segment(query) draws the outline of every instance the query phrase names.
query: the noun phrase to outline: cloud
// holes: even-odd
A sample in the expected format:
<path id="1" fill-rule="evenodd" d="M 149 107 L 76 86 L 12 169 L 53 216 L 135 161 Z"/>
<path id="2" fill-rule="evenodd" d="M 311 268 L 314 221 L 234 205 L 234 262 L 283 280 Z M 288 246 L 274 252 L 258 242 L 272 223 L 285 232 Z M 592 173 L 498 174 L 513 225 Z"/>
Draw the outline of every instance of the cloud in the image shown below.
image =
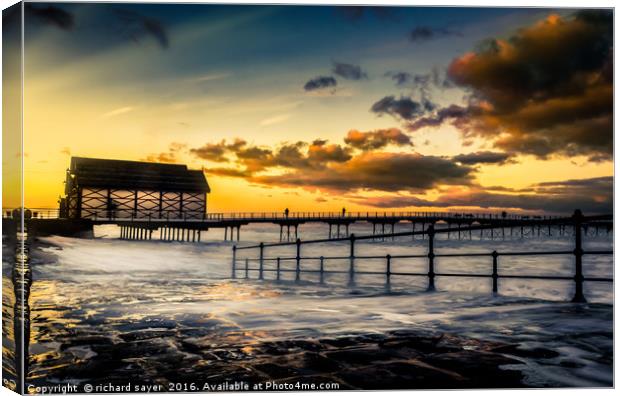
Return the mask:
<path id="1" fill-rule="evenodd" d="M 245 169 L 241 172 L 234 172 L 220 168 L 216 171 L 223 175 L 243 177 L 272 168 L 283 168 L 304 170 L 322 168 L 333 162 L 345 162 L 351 158 L 350 149 L 336 144 L 330 144 L 325 140 L 316 140 L 310 143 L 300 141 L 293 143 L 285 142 L 274 148 L 250 145 L 242 139 L 237 139 L 232 143 L 227 143 L 225 139 L 218 143 L 208 143 L 201 147 L 190 149 L 190 153 L 199 158 L 215 162 L 229 162 L 234 161 L 237 166 Z"/>
<path id="2" fill-rule="evenodd" d="M 468 165 L 485 164 L 503 164 L 510 160 L 512 156 L 508 153 L 501 152 L 481 151 L 467 154 L 462 154 L 452 157 L 452 159 L 462 164 Z"/>
<path id="3" fill-rule="evenodd" d="M 613 13 L 609 10 L 584 10 L 565 18 L 553 14 L 534 25 L 521 29 L 508 39 L 489 39 L 476 49 L 453 60 L 448 69 L 448 76 L 452 83 L 468 92 L 469 100 L 465 106 L 453 105 L 416 118 L 407 127 L 412 130 L 449 122 L 455 125 L 465 138 L 480 137 L 491 142 L 496 148 L 539 157 L 585 155 L 599 160 L 603 155 L 611 161 L 613 141 L 613 50 Z"/>
<path id="4" fill-rule="evenodd" d="M 206 74 L 195 78 L 190 81 L 195 82 L 197 82 L 202 83 L 210 81 L 218 80 L 226 78 L 232 75 L 229 73 L 214 73 L 212 74 Z"/>
<path id="5" fill-rule="evenodd" d="M 178 163 L 180 160 L 179 155 L 183 150 L 187 148 L 186 144 L 176 142 L 172 142 L 169 146 L 168 151 L 160 153 L 148 155 L 146 158 L 140 160 L 143 161 L 161 163 Z"/>
<path id="6" fill-rule="evenodd" d="M 299 187 L 333 194 L 351 191 L 366 190 L 397 191 L 420 191 L 442 185 L 471 185 L 476 168 L 464 164 L 460 164 L 447 157 L 425 156 L 418 153 L 398 153 L 375 151 L 390 144 L 400 146 L 411 145 L 410 139 L 399 130 L 394 128 L 366 132 L 350 131 L 345 140 L 347 145 L 334 144 L 322 139 L 316 139 L 310 143 L 301 141 L 281 143 L 275 147 L 256 146 L 239 139 L 230 144 L 225 140 L 189 150 L 194 156 L 212 161 L 231 162 L 231 167 L 210 167 L 206 172 L 213 175 L 244 178 L 251 184 L 275 187 Z"/>
<path id="7" fill-rule="evenodd" d="M 262 126 L 266 126 L 275 124 L 283 122 L 289 119 L 292 116 L 289 114 L 281 114 L 283 115 L 279 115 L 268 118 L 261 121 L 260 124 Z"/>
<path id="8" fill-rule="evenodd" d="M 228 153 L 237 150 L 246 145 L 245 141 L 241 139 L 237 139 L 232 143 L 227 145 L 226 140 L 223 140 L 218 143 L 208 143 L 198 148 L 191 148 L 189 152 L 199 158 L 214 162 L 229 162 Z"/>
<path id="9" fill-rule="evenodd" d="M 375 150 L 383 148 L 391 144 L 398 146 L 412 146 L 411 138 L 397 128 L 390 128 L 388 129 L 380 129 L 372 131 L 364 132 L 356 130 L 350 130 L 344 139 L 345 143 L 352 147 L 365 151 Z"/>
<path id="10" fill-rule="evenodd" d="M 461 32 L 442 27 L 418 26 L 411 30 L 409 35 L 409 39 L 413 42 L 422 42 L 431 40 L 441 38 L 452 36 L 462 36 Z"/>
<path id="11" fill-rule="evenodd" d="M 389 71 L 384 74 L 385 77 L 390 77 L 398 88 L 411 88 L 413 91 L 418 92 L 421 97 L 426 98 L 430 98 L 430 91 L 432 87 L 442 90 L 448 88 L 452 88 L 453 84 L 447 79 L 446 71 L 435 66 L 431 70 L 430 72 L 421 74 L 414 74 L 402 71 Z"/>
<path id="12" fill-rule="evenodd" d="M 24 3 L 24 9 L 28 20 L 33 20 L 43 24 L 51 25 L 63 30 L 71 30 L 75 25 L 74 15 L 56 6 L 44 6 L 40 7 L 30 3 Z"/>
<path id="13" fill-rule="evenodd" d="M 215 168 L 211 168 L 205 169 L 205 173 L 211 175 L 229 177 L 234 177 L 245 178 L 251 176 L 247 171 L 234 168 L 229 168 L 217 167 Z"/>
<path id="14" fill-rule="evenodd" d="M 134 107 L 130 106 L 125 106 L 127 107 L 123 107 L 115 109 L 105 113 L 100 116 L 102 118 L 109 118 L 124 114 L 125 114 L 134 110 Z"/>
<path id="15" fill-rule="evenodd" d="M 424 117 L 419 117 L 407 125 L 407 129 L 414 131 L 427 127 L 435 127 L 441 125 L 445 122 L 450 121 L 457 127 L 466 127 L 467 120 L 469 116 L 473 116 L 479 114 L 480 112 L 473 109 L 453 104 L 447 107 L 440 108 L 431 115 L 428 115 Z"/>
<path id="16" fill-rule="evenodd" d="M 385 73 L 385 77 L 390 77 L 395 83 L 397 87 L 403 87 L 407 85 L 413 78 L 412 74 L 407 72 L 392 72 L 390 71 Z"/>
<path id="17" fill-rule="evenodd" d="M 423 207 L 440 207 L 444 208 L 457 207 L 468 207 L 473 209 L 488 208 L 513 209 L 566 215 L 570 214 L 576 209 L 580 209 L 587 214 L 602 214 L 613 213 L 613 176 L 587 179 L 577 179 L 536 184 L 527 189 L 530 193 L 497 193 L 478 187 L 463 189 L 441 195 L 436 200 L 430 200 L 413 196 L 398 195 L 389 197 L 363 198 L 356 198 L 358 202 L 375 207 L 388 208 Z"/>
<path id="18" fill-rule="evenodd" d="M 336 79 L 330 76 L 319 76 L 309 80 L 304 86 L 304 90 L 308 92 L 328 88 L 333 88 L 337 86 L 337 82 Z"/>
<path id="19" fill-rule="evenodd" d="M 344 63 L 334 62 L 333 65 L 332 72 L 337 75 L 348 80 L 360 80 L 368 78 L 367 74 L 362 70 L 360 66 Z"/>
<path id="20" fill-rule="evenodd" d="M 387 114 L 391 115 L 396 118 L 399 118 L 403 120 L 413 120 L 435 109 L 436 105 L 428 100 L 423 98 L 420 102 L 416 101 L 409 97 L 402 96 L 398 99 L 393 96 L 387 96 L 373 104 L 370 111 L 378 115 Z"/>
<path id="21" fill-rule="evenodd" d="M 415 153 L 410 154 L 402 153 L 370 152 L 364 152 L 345 162 L 334 163 L 327 167 L 308 170 L 295 170 L 277 175 L 255 176 L 251 178 L 251 182 L 282 187 L 301 187 L 311 190 L 317 190 L 335 194 L 344 192 L 364 190 L 394 191 L 420 191 L 447 184 L 466 185 L 471 183 L 473 168 L 466 166 L 459 165 L 448 159 L 432 156 L 425 156 Z"/>
<path id="22" fill-rule="evenodd" d="M 125 9 L 115 8 L 113 10 L 119 20 L 122 22 L 123 34 L 134 42 L 140 42 L 142 36 L 149 36 L 155 40 L 162 49 L 168 49 L 170 41 L 168 33 L 166 28 L 159 20 L 145 16 L 137 12 Z"/>

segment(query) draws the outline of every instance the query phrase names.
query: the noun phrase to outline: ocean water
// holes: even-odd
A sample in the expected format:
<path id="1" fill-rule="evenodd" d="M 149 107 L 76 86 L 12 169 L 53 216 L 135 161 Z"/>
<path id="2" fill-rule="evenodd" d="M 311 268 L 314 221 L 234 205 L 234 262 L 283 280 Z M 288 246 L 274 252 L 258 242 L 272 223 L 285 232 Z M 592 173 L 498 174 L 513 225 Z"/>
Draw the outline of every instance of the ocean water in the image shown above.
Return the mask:
<path id="1" fill-rule="evenodd" d="M 88 344 L 102 338 L 114 342 L 124 342 L 142 332 L 161 332 L 161 349 L 145 351 L 145 356 L 130 361 L 156 377 L 158 372 L 150 359 L 154 356 L 182 354 L 177 347 L 180 338 L 209 345 L 237 343 L 243 345 L 278 339 L 308 338 L 409 329 L 446 332 L 461 336 L 521 345 L 533 349 L 542 347 L 559 352 L 559 356 L 543 361 L 523 358 L 521 369 L 526 373 L 528 386 L 611 386 L 614 377 L 608 358 L 612 353 L 613 284 L 601 282 L 586 282 L 584 291 L 589 304 L 568 304 L 575 288 L 572 281 L 499 279 L 499 296 L 492 295 L 490 278 L 437 277 L 435 293 L 426 292 L 426 277 L 392 276 L 389 289 L 384 275 L 357 275 L 355 285 L 348 285 L 348 274 L 329 274 L 321 285 L 317 273 L 301 273 L 301 282 L 294 282 L 294 272 L 285 272 L 277 282 L 273 272 L 266 272 L 264 281 L 257 280 L 257 271 L 250 271 L 250 279 L 239 269 L 236 280 L 231 278 L 232 241 L 224 242 L 221 228 L 203 233 L 201 243 L 161 242 L 156 232 L 152 241 L 119 241 L 116 226 L 97 226 L 94 240 L 53 236 L 42 238 L 32 253 L 33 282 L 31 292 L 30 381 L 55 382 L 60 372 L 66 380 L 69 367 L 99 358 Z M 479 253 L 521 251 L 572 250 L 574 238 L 569 236 L 500 238 L 497 234 L 478 241 L 479 235 L 439 236 L 435 242 L 435 253 Z M 573 276 L 574 270 L 573 256 L 499 257 L 499 274 L 558 275 Z M 392 241 L 356 242 L 356 254 L 371 256 L 426 254 L 428 241 L 403 237 Z M 436 258 L 436 273 L 491 273 L 491 257 Z M 265 224 L 242 227 L 240 246 L 279 240 L 279 227 Z M 613 256 L 584 256 L 584 274 L 593 277 L 613 277 Z M 349 256 L 348 242 L 303 245 L 302 256 Z M 427 272 L 427 259 L 393 259 L 392 272 Z M 584 236 L 585 250 L 611 250 L 612 235 Z M 300 227 L 301 240 L 327 237 L 327 225 L 307 224 Z M 357 260 L 357 271 L 385 271 L 385 259 Z M 265 249 L 265 257 L 295 257 L 295 246 Z M 325 260 L 325 270 L 348 271 L 349 260 Z M 360 236 L 373 231 L 368 224 L 354 224 L 350 230 Z M 318 259 L 302 261 L 302 270 L 318 270 Z M 238 259 L 257 258 L 257 251 L 239 250 Z M 294 261 L 283 261 L 281 269 L 294 269 Z M 396 231 L 409 231 L 410 225 L 398 225 Z M 84 373 L 74 376 L 76 382 L 84 381 Z M 264 268 L 275 268 L 275 261 L 268 261 Z"/>

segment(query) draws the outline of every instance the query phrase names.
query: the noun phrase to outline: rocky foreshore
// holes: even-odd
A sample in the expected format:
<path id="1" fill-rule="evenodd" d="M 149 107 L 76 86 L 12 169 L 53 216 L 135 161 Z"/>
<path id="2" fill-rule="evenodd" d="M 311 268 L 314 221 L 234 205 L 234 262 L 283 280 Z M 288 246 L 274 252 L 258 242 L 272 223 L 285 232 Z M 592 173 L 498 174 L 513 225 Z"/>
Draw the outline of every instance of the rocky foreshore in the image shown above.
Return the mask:
<path id="1" fill-rule="evenodd" d="M 177 353 L 169 354 L 158 340 L 171 334 L 146 330 L 120 343 L 111 342 L 109 338 L 76 339 L 64 348 L 87 344 L 96 355 L 81 363 L 74 362 L 63 369 L 54 370 L 54 381 L 87 384 L 113 384 L 121 386 L 131 383 L 131 387 L 158 384 L 160 391 L 185 391 L 224 390 L 297 390 L 317 388 L 321 384 L 330 384 L 331 389 L 442 389 L 465 388 L 507 388 L 526 387 L 523 374 L 518 367 L 524 364 L 521 358 L 550 359 L 557 357 L 557 352 L 545 349 L 525 350 L 518 345 L 481 341 L 443 333 L 429 334 L 405 330 L 376 334 L 352 335 L 318 339 L 273 341 L 254 344 L 222 345 L 207 344 L 185 340 L 176 345 Z"/>

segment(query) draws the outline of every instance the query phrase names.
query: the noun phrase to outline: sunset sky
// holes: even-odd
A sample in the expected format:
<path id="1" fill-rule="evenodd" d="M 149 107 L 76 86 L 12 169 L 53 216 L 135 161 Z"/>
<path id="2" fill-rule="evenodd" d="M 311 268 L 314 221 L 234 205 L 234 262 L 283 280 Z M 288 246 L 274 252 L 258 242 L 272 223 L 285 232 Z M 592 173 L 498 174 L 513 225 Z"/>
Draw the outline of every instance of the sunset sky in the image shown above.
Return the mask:
<path id="1" fill-rule="evenodd" d="M 410 8 L 105 4 L 26 4 L 25 42 L 25 181 L 26 207 L 56 207 L 71 156 L 183 163 L 195 169 L 204 168 L 211 187 L 208 211 L 338 210 L 344 206 L 351 211 L 418 210 L 512 211 L 567 213 L 578 207 L 587 213 L 612 211 L 613 164 L 612 12 L 553 9 Z"/>

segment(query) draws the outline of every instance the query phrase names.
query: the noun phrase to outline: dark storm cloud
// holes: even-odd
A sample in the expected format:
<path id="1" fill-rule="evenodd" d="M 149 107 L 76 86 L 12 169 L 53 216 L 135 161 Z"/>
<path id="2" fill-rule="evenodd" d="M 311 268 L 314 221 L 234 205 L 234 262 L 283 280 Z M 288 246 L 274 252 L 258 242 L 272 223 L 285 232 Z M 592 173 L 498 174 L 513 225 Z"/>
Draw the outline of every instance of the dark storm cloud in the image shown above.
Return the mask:
<path id="1" fill-rule="evenodd" d="M 384 208 L 411 207 L 421 206 L 449 208 L 456 207 L 518 209 L 522 210 L 569 215 L 576 209 L 580 209 L 586 214 L 602 214 L 613 213 L 613 177 L 603 177 L 598 178 L 560 181 L 556 182 L 535 184 L 528 189 L 532 193 L 501 193 L 491 192 L 486 189 L 474 188 L 440 195 L 436 200 L 430 200 L 413 196 L 406 196 L 400 195 L 388 197 L 366 198 L 357 198 L 359 202 L 372 206 Z"/>
<path id="2" fill-rule="evenodd" d="M 360 80 L 368 78 L 367 74 L 362 70 L 360 66 L 351 64 L 335 62 L 333 64 L 332 72 L 338 76 L 348 80 Z"/>
<path id="3" fill-rule="evenodd" d="M 450 106 L 438 109 L 436 112 L 431 115 L 417 118 L 416 120 L 407 125 L 407 129 L 414 131 L 426 127 L 433 127 L 438 126 L 448 121 L 451 121 L 453 125 L 458 126 L 467 122 L 467 117 L 472 113 L 472 109 L 456 105 L 450 105 Z"/>
<path id="4" fill-rule="evenodd" d="M 386 96 L 372 105 L 371 112 L 375 113 L 378 115 L 388 114 L 403 120 L 412 120 L 425 114 L 435 109 L 436 105 L 428 100 L 424 99 L 418 102 L 408 97 L 402 96 L 398 99 L 394 96 Z"/>
<path id="5" fill-rule="evenodd" d="M 25 3 L 24 6 L 25 13 L 27 18 L 40 23 L 54 26 L 63 30 L 70 30 L 74 27 L 75 23 L 73 14 L 66 11 L 58 7 L 49 5 L 50 6 L 42 6 L 29 3 Z"/>
<path id="6" fill-rule="evenodd" d="M 479 137 L 489 140 L 498 148 L 508 151 L 534 155 L 542 159 L 550 155 L 572 156 L 586 155 L 598 160 L 603 156 L 611 160 L 613 135 L 612 37 L 613 13 L 608 10 L 586 10 L 565 19 L 554 14 L 531 26 L 521 29 L 507 40 L 491 39 L 479 46 L 476 51 L 465 54 L 453 60 L 448 69 L 448 76 L 454 84 L 469 92 L 469 102 L 465 107 L 451 106 L 413 120 L 409 125 L 410 130 L 450 122 L 456 125 L 466 138 Z"/>
<path id="7" fill-rule="evenodd" d="M 468 165 L 485 164 L 501 164 L 505 163 L 511 159 L 511 155 L 508 153 L 501 152 L 481 151 L 467 154 L 462 154 L 452 157 L 452 159 L 462 164 Z"/>
<path id="8" fill-rule="evenodd" d="M 362 190 L 401 191 L 419 191 L 441 185 L 471 185 L 476 168 L 464 164 L 460 164 L 447 157 L 426 156 L 416 153 L 396 153 L 375 151 L 388 145 L 404 146 L 411 145 L 410 138 L 396 128 L 364 132 L 350 131 L 345 140 L 347 145 L 334 144 L 322 139 L 316 139 L 310 143 L 300 141 L 296 142 L 284 142 L 275 147 L 254 146 L 238 138 L 234 143 L 221 142 L 208 144 L 196 149 L 189 149 L 190 153 L 202 159 L 213 160 L 227 159 L 232 163 L 230 167 L 214 167 L 207 170 L 209 174 L 222 176 L 243 178 L 252 184 L 276 187 L 301 187 L 311 190 L 318 190 L 328 193 Z M 270 170 L 277 170 L 278 174 L 274 175 Z"/>
<path id="9" fill-rule="evenodd" d="M 313 91 L 319 90 L 327 88 L 332 88 L 337 86 L 337 82 L 336 79 L 330 76 L 319 76 L 309 80 L 304 86 L 304 90 L 308 92 Z"/>
<path id="10" fill-rule="evenodd" d="M 344 139 L 345 143 L 354 148 L 365 151 L 376 150 L 390 145 L 401 146 L 412 146 L 411 138 L 397 128 L 390 128 L 388 129 L 381 129 L 365 132 L 354 130 L 350 130 Z"/>
<path id="11" fill-rule="evenodd" d="M 459 165 L 448 159 L 432 156 L 425 156 L 418 154 L 374 152 L 364 152 L 343 163 L 335 163 L 328 167 L 307 171 L 298 170 L 272 176 L 255 176 L 250 180 L 256 183 L 285 187 L 300 187 L 332 193 L 362 190 L 397 191 L 410 190 L 421 191 L 445 184 L 466 185 L 471 182 L 474 169 L 468 166 Z"/>
<path id="12" fill-rule="evenodd" d="M 143 36 L 149 36 L 155 40 L 162 49 L 167 49 L 169 46 L 169 36 L 166 28 L 159 20 L 145 16 L 137 12 L 125 9 L 114 8 L 113 10 L 118 19 L 122 22 L 122 34 L 124 35 L 133 41 L 140 42 Z"/>
<path id="13" fill-rule="evenodd" d="M 411 30 L 409 37 L 412 42 L 421 42 L 451 36 L 462 36 L 461 32 L 442 27 L 418 26 Z"/>

